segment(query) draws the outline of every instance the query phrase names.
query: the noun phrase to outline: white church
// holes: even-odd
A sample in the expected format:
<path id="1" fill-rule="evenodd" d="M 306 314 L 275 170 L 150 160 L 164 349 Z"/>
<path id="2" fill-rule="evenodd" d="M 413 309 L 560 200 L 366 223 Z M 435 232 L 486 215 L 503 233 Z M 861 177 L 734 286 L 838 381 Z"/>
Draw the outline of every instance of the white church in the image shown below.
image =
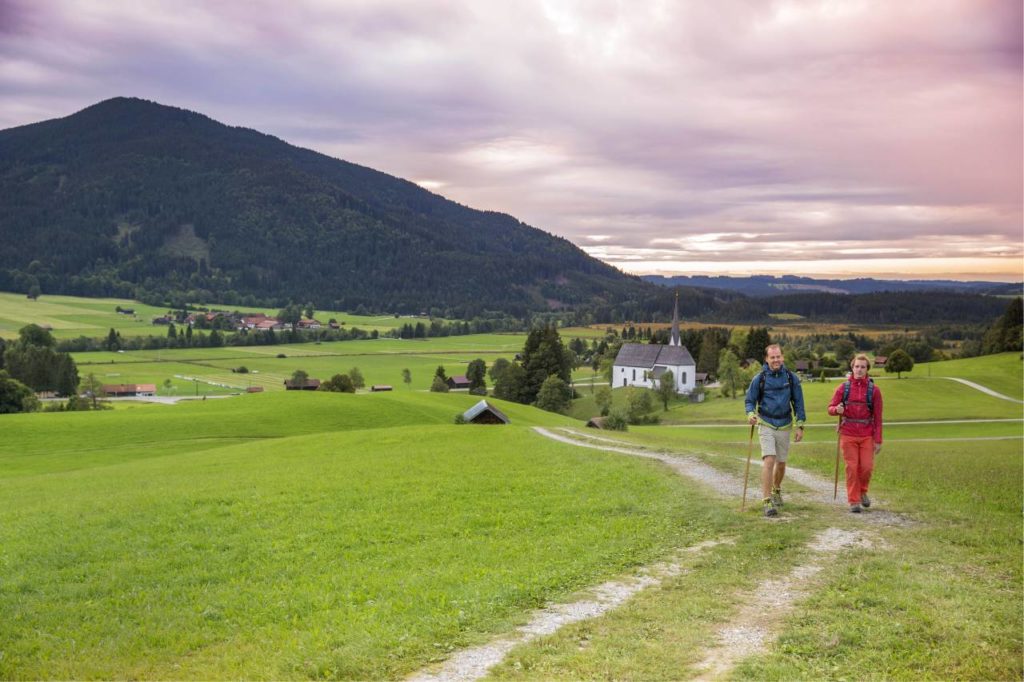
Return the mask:
<path id="1" fill-rule="evenodd" d="M 672 371 L 677 394 L 690 394 L 696 386 L 696 364 L 689 351 L 681 344 L 678 314 L 678 292 L 675 302 L 670 340 L 668 345 L 627 343 L 622 345 L 613 366 L 612 387 L 636 386 L 655 389 L 665 371 Z"/>

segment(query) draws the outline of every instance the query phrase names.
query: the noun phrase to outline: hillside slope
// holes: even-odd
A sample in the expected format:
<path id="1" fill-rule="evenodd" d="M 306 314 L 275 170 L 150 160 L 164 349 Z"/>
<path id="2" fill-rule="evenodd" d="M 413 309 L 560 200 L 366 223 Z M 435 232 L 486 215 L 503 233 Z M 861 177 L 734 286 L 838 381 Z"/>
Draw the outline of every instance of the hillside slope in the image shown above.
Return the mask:
<path id="1" fill-rule="evenodd" d="M 408 312 L 437 308 L 465 315 L 486 307 L 516 313 L 566 305 L 631 300 L 654 288 L 587 255 L 568 241 L 523 224 L 511 216 L 467 208 L 399 178 L 294 146 L 253 130 L 230 127 L 193 112 L 136 99 L 118 98 L 105 101 L 67 117 L 0 131 L 0 288 L 26 291 L 38 282 L 43 292 L 157 298 L 170 295 L 240 304 L 261 301 L 271 305 L 310 301 L 320 307 Z"/>

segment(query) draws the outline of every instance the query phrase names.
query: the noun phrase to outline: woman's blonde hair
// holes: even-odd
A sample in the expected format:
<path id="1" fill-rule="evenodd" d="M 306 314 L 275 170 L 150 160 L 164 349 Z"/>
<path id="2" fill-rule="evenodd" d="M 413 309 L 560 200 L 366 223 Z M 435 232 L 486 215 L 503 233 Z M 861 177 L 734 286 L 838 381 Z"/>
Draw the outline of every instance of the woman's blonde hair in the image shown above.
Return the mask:
<path id="1" fill-rule="evenodd" d="M 869 371 L 871 367 L 871 361 L 866 354 L 859 353 L 852 358 L 850 362 L 850 368 L 852 369 L 855 362 L 859 360 L 863 360 L 866 364 Z"/>

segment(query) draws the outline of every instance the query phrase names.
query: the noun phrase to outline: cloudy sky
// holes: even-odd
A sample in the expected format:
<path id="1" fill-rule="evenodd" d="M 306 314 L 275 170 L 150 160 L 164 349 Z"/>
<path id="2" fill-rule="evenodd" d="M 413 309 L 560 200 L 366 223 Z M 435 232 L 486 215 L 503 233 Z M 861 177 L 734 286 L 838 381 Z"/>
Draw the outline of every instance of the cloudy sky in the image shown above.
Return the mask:
<path id="1" fill-rule="evenodd" d="M 1022 147 L 1022 13 L 1020 0 L 432 0 L 0 0 L 0 129 L 66 115 L 111 96 L 133 96 L 194 110 L 226 123 L 254 128 L 296 144 L 412 180 L 439 194 L 477 208 L 507 212 L 534 226 L 569 239 L 593 255 L 633 273 L 694 274 L 786 274 L 1020 280 L 1024 274 Z"/>

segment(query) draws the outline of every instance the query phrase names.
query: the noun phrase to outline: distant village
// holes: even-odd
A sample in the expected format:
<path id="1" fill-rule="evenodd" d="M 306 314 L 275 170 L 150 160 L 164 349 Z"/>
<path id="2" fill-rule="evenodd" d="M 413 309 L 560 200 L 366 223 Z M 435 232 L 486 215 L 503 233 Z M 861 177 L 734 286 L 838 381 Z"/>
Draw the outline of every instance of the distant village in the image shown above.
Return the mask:
<path id="1" fill-rule="evenodd" d="M 340 329 L 341 325 L 333 319 L 326 324 L 314 318 L 301 318 L 295 323 L 288 323 L 262 313 L 248 313 L 221 311 L 201 312 L 169 311 L 166 315 L 154 318 L 152 324 L 165 326 L 173 324 L 186 325 L 198 329 L 216 329 L 226 331 L 279 331 L 297 329 L 303 330 Z M 135 314 L 133 309 L 120 308 L 118 312 L 125 314 Z"/>

